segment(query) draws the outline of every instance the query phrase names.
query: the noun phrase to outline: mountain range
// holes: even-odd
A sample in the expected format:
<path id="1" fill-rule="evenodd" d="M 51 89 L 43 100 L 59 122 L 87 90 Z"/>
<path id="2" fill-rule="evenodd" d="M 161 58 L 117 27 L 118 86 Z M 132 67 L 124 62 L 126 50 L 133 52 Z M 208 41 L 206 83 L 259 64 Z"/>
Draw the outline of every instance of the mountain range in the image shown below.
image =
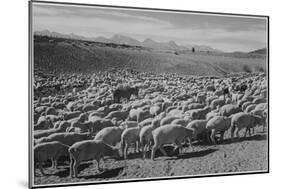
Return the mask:
<path id="1" fill-rule="evenodd" d="M 104 36 L 92 37 L 86 37 L 74 34 L 73 33 L 69 34 L 64 34 L 56 32 L 52 32 L 48 30 L 45 30 L 41 31 L 35 31 L 34 34 L 36 35 L 63 38 L 81 40 L 92 41 L 104 43 L 127 44 L 125 45 L 135 46 L 139 46 L 160 50 L 166 50 L 183 51 L 187 51 L 192 49 L 193 47 L 197 51 L 223 52 L 221 51 L 213 48 L 209 46 L 199 45 L 179 45 L 175 43 L 177 42 L 172 41 L 172 40 L 168 42 L 158 42 L 149 38 L 146 39 L 142 41 L 139 41 L 131 37 L 116 34 L 110 38 L 102 37 Z"/>

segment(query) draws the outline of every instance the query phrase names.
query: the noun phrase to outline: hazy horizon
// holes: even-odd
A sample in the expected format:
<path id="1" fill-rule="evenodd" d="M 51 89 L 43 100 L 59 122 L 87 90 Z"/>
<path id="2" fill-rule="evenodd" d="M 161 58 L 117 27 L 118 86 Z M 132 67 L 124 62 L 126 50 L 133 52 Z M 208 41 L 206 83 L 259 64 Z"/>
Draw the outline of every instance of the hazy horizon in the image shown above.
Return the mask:
<path id="1" fill-rule="evenodd" d="M 115 8 L 91 7 L 86 7 L 66 5 L 54 5 L 37 3 L 33 5 L 33 31 L 38 31 L 47 30 L 64 34 L 74 34 L 86 37 L 96 37 L 101 36 L 109 38 L 116 34 L 131 37 L 139 41 L 143 41 L 147 38 L 160 42 L 174 41 L 179 45 L 200 45 L 207 46 L 227 52 L 242 51 L 247 52 L 262 48 L 267 47 L 267 20 L 264 18 L 250 17 L 211 15 L 187 13 L 176 13 L 160 11 L 134 10 Z"/>

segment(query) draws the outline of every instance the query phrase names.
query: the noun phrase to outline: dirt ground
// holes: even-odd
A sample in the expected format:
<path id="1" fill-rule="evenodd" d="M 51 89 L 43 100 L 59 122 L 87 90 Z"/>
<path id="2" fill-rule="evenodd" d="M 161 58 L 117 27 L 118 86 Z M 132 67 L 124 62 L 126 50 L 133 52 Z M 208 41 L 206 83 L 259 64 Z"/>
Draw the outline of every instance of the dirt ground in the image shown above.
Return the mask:
<path id="1" fill-rule="evenodd" d="M 41 176 L 39 169 L 35 168 L 35 185 L 48 184 L 54 184 L 101 181 L 112 180 L 134 179 L 141 178 L 161 177 L 174 176 L 191 176 L 204 174 L 223 173 L 231 173 L 249 171 L 266 171 L 268 168 L 268 146 L 267 133 L 262 132 L 262 128 L 256 128 L 255 134 L 250 137 L 242 138 L 233 142 L 229 138 L 229 133 L 226 133 L 224 142 L 216 145 L 210 145 L 194 144 L 193 152 L 189 147 L 184 147 L 184 153 L 180 155 L 165 157 L 161 155 L 155 158 L 155 161 L 148 159 L 143 160 L 140 153 L 136 154 L 130 154 L 128 160 L 122 160 L 106 159 L 104 164 L 102 164 L 104 171 L 98 172 L 96 162 L 92 163 L 92 161 L 82 163 L 79 168 L 79 178 L 73 178 L 69 177 L 69 161 L 60 162 L 58 169 L 54 169 L 46 165 L 45 172 L 48 176 Z M 244 134 L 242 130 L 240 135 Z"/>

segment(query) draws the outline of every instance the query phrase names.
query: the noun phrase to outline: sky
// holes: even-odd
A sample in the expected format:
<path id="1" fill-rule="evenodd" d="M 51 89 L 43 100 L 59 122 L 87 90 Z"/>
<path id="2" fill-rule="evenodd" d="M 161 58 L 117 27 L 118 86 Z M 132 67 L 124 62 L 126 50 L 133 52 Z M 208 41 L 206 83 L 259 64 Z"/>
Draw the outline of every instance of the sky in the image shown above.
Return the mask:
<path id="1" fill-rule="evenodd" d="M 149 38 L 161 42 L 167 42 L 171 40 L 175 41 L 179 45 L 190 45 L 190 44 L 211 46 L 212 47 L 226 52 L 241 51 L 250 51 L 266 47 L 267 45 L 267 19 L 259 17 L 225 16 L 210 14 L 206 14 L 158 11 L 112 8 L 81 6 L 45 4 L 39 3 L 33 3 L 33 31 L 39 31 L 46 30 L 53 31 L 65 34 L 69 34 L 73 33 L 87 37 L 96 37 L 98 36 L 111 37 L 116 34 L 132 37 L 140 41 Z"/>

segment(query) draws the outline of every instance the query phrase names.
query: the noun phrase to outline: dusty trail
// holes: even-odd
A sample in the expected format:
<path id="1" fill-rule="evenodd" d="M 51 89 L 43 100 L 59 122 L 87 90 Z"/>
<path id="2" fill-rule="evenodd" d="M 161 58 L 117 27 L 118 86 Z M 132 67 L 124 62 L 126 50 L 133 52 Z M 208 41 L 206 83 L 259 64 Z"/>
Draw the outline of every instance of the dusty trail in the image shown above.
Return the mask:
<path id="1" fill-rule="evenodd" d="M 225 142 L 217 145 L 202 145 L 198 144 L 194 146 L 194 151 L 192 151 L 187 147 L 185 148 L 185 153 L 178 156 L 164 157 L 162 156 L 158 157 L 153 161 L 149 159 L 143 160 L 140 154 L 130 154 L 128 160 L 119 160 L 107 159 L 103 165 L 105 169 L 104 171 L 99 173 L 97 170 L 97 163 L 87 162 L 83 163 L 79 168 L 80 172 L 79 177 L 74 179 L 69 177 L 69 173 L 68 162 L 66 162 L 56 170 L 51 168 L 46 169 L 47 176 L 41 177 L 35 177 L 35 184 L 62 183 L 98 181 L 131 179 L 140 178 L 162 177 L 171 176 L 191 176 L 204 174 L 229 173 L 251 171 L 265 171 L 268 169 L 267 142 L 267 134 L 262 132 L 262 128 L 257 128 L 254 136 L 243 139 L 239 141 L 231 142 L 229 139 L 229 133 L 227 133 Z M 36 174 L 40 174 L 38 169 L 35 170 Z"/>

